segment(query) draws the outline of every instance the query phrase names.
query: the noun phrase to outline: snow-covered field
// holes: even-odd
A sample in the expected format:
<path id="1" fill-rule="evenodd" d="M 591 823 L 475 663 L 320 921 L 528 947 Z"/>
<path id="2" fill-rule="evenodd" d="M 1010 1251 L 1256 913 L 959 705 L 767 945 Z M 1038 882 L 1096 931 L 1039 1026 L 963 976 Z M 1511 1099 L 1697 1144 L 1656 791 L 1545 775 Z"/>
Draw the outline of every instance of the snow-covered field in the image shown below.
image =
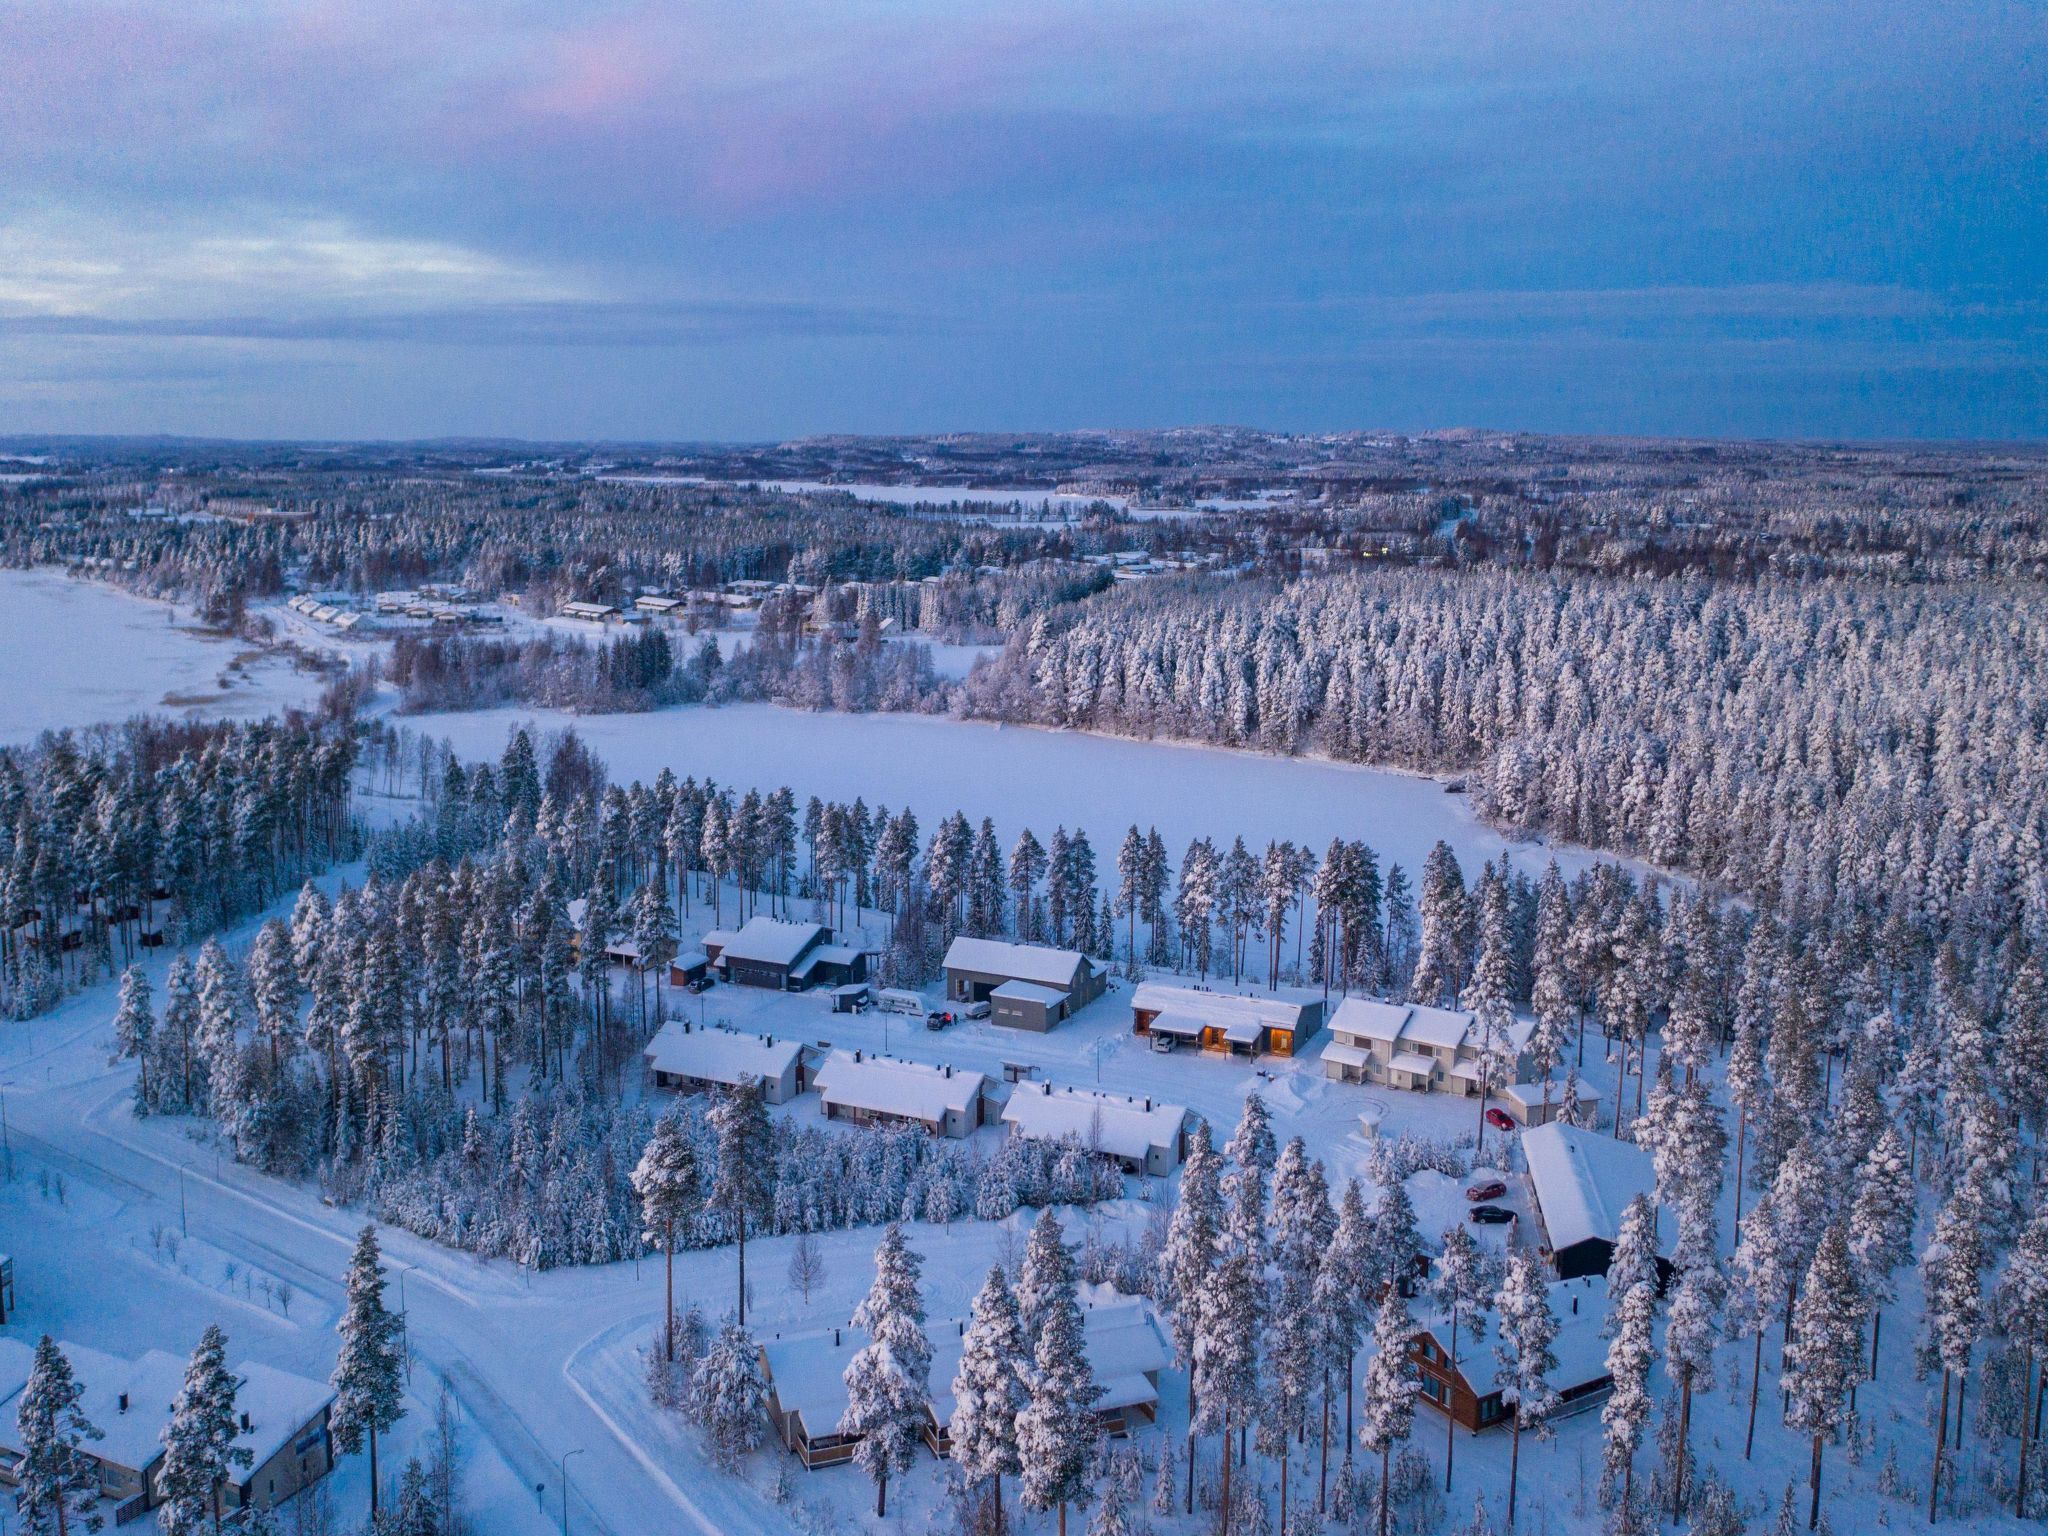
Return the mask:
<path id="1" fill-rule="evenodd" d="M 143 711 L 194 717 L 256 718 L 317 697 L 319 680 L 296 671 L 282 658 L 196 630 L 187 614 L 105 585 L 74 580 L 55 570 L 0 571 L 0 744 L 24 744 L 45 730 L 121 721 Z"/>
<path id="2" fill-rule="evenodd" d="M 924 716 L 802 712 L 763 704 L 588 717 L 515 709 L 408 717 L 406 724 L 447 739 L 465 756 L 497 755 L 517 724 L 530 721 L 541 733 L 573 726 L 621 780 L 651 780 L 662 768 L 738 786 L 788 784 L 798 796 L 912 807 L 924 826 L 955 810 L 992 818 L 1005 843 L 1027 824 L 1043 840 L 1056 825 L 1085 828 L 1105 861 L 1128 825 L 1158 826 L 1175 860 L 1191 838 L 1243 836 L 1255 850 L 1271 839 L 1291 839 L 1320 852 L 1334 836 L 1363 840 L 1414 875 L 1437 839 L 1449 841 L 1468 870 L 1507 849 L 1517 864 L 1538 873 L 1553 851 L 1535 842 L 1511 842 L 1476 818 L 1465 795 L 1451 795 L 1434 779 L 1337 763 Z M 1592 861 L 1590 853 L 1557 850 L 1566 872 Z"/>

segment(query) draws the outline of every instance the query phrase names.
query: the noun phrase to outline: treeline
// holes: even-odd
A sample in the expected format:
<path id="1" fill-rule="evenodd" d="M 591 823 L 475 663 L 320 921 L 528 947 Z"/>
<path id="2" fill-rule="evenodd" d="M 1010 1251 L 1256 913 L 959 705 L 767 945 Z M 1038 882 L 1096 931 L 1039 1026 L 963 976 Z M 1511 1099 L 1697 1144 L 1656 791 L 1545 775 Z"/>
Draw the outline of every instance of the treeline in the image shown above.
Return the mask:
<path id="1" fill-rule="evenodd" d="M 251 724 L 181 724 L 145 719 L 80 735 L 52 733 L 31 748 L 0 750 L 0 1007 L 18 1018 L 43 1011 L 68 989 L 93 983 L 149 945 L 189 942 L 263 906 L 309 874 L 354 855 L 361 842 L 349 808 L 350 773 L 358 750 L 349 724 L 294 717 Z"/>

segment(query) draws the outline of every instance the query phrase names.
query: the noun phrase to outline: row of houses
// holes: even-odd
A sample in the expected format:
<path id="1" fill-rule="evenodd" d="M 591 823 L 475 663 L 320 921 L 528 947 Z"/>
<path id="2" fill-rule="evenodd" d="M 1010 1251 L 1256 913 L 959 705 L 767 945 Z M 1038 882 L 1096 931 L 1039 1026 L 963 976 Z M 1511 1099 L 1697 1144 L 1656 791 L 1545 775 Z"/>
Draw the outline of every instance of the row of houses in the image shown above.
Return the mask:
<path id="1" fill-rule="evenodd" d="M 849 1326 L 765 1341 L 759 1348 L 768 1415 L 778 1440 L 810 1470 L 848 1462 L 861 1437 L 844 1429 L 849 1404 L 844 1372 L 869 1339 L 864 1331 Z M 1087 1305 L 1082 1312 L 1082 1347 L 1102 1392 L 1093 1409 L 1104 1434 L 1119 1436 L 1157 1417 L 1160 1375 L 1172 1362 L 1172 1348 L 1150 1302 L 1123 1298 Z M 951 1390 L 964 1346 L 965 1319 L 950 1319 L 927 1327 L 932 1348 L 923 1437 L 932 1454 L 943 1459 L 950 1454 L 950 1424 L 956 1405 Z"/>
<path id="2" fill-rule="evenodd" d="M 102 1496 L 116 1505 L 112 1522 L 119 1526 L 141 1518 L 164 1501 L 162 1435 L 186 1372 L 186 1361 L 157 1349 L 130 1360 L 67 1342 L 60 1345 L 81 1388 L 80 1410 L 103 1434 L 81 1449 L 98 1471 Z M 236 1468 L 221 1487 L 224 1510 L 275 1507 L 326 1475 L 335 1462 L 328 1421 L 335 1394 L 327 1384 L 250 1360 L 231 1367 L 236 1382 L 237 1448 L 249 1452 L 250 1465 Z M 18 1339 L 0 1339 L 0 1486 L 17 1488 L 25 1453 L 17 1426 L 18 1411 L 34 1360 L 34 1348 Z"/>
<path id="3" fill-rule="evenodd" d="M 807 1091 L 817 1091 L 825 1118 L 860 1126 L 907 1127 L 959 1140 L 985 1124 L 1001 1124 L 1025 1139 L 1059 1142 L 1071 1138 L 1088 1148 L 1116 1158 L 1130 1173 L 1168 1175 L 1183 1161 L 1191 1116 L 1186 1107 L 1145 1096 L 1038 1082 L 999 1084 L 975 1069 L 905 1060 L 862 1050 L 832 1050 L 790 1039 L 673 1019 L 662 1026 L 643 1052 L 649 1078 L 657 1086 L 680 1092 L 705 1092 L 757 1079 L 769 1104 L 785 1104 Z"/>

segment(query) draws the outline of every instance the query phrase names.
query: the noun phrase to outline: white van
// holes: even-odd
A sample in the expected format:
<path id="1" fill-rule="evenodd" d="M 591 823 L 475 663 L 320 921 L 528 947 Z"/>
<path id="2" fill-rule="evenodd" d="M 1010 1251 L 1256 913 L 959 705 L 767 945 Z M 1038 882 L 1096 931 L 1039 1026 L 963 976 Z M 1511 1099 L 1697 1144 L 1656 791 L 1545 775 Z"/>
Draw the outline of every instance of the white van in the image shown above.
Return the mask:
<path id="1" fill-rule="evenodd" d="M 875 993 L 875 1005 L 883 1011 L 922 1017 L 927 1008 L 923 999 L 917 992 L 901 989 L 881 989 Z"/>

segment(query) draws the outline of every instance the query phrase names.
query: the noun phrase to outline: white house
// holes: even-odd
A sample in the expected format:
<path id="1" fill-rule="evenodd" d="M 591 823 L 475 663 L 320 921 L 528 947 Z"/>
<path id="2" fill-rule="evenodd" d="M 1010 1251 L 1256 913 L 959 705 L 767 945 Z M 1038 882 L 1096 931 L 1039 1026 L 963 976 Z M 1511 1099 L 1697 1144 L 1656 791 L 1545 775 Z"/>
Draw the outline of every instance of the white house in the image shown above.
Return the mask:
<path id="1" fill-rule="evenodd" d="M 1265 1054 L 1292 1055 L 1321 1027 L 1324 1002 L 1320 994 L 1294 989 L 1237 993 L 1153 983 L 1138 986 L 1132 996 L 1133 1032 L 1145 1036 L 1163 1036 L 1207 1050 L 1245 1056 Z"/>
<path id="2" fill-rule="evenodd" d="M 981 1073 L 967 1069 L 908 1061 L 856 1051 L 834 1051 L 812 1077 L 826 1117 L 863 1125 L 913 1125 L 937 1135 L 963 1139 L 982 1123 L 981 1105 L 989 1080 Z"/>
<path id="3" fill-rule="evenodd" d="M 1179 1167 L 1184 1154 L 1189 1113 L 1186 1107 L 1147 1097 L 1045 1083 L 1019 1083 L 1013 1090 L 1001 1117 L 1013 1134 L 1034 1140 L 1059 1141 L 1072 1137 L 1084 1146 L 1117 1158 L 1129 1171 L 1163 1177 Z"/>
<path id="4" fill-rule="evenodd" d="M 1344 999 L 1330 1019 L 1331 1040 L 1320 1053 L 1328 1077 L 1412 1091 L 1453 1091 L 1469 1097 L 1480 1092 L 1479 1042 L 1475 1016 L 1469 1012 L 1353 997 Z M 1517 1017 L 1510 1030 L 1508 1044 L 1515 1056 L 1514 1080 L 1522 1080 L 1529 1070 L 1527 1049 L 1534 1021 Z"/>
<path id="5" fill-rule="evenodd" d="M 761 1080 L 767 1102 L 780 1105 L 804 1090 L 803 1049 L 799 1042 L 763 1034 L 745 1033 L 721 1026 L 694 1026 L 686 1020 L 672 1020 L 664 1024 L 644 1050 L 644 1059 L 655 1085 L 691 1093 L 713 1087 L 733 1087 L 749 1076 Z"/>

